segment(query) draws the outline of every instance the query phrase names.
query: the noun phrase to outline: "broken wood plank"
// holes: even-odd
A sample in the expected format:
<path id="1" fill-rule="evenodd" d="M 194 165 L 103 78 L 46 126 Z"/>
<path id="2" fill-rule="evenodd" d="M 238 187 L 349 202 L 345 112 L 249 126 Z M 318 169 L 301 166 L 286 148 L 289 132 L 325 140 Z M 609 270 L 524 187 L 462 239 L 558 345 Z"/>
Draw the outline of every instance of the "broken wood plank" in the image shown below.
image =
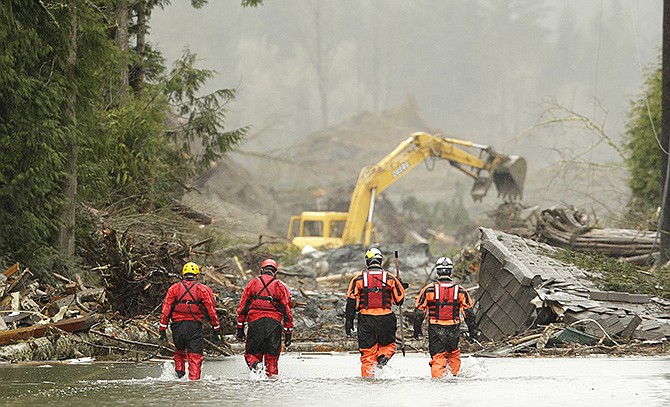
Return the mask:
<path id="1" fill-rule="evenodd" d="M 74 284 L 75 282 L 70 279 L 55 272 L 52 272 L 52 275 L 57 278 L 66 283 L 70 284 Z"/>
<path id="2" fill-rule="evenodd" d="M 51 327 L 57 328 L 67 332 L 76 332 L 85 330 L 91 327 L 97 320 L 97 315 L 94 314 L 84 316 L 75 318 L 65 319 L 54 323 L 37 325 L 3 331 L 0 331 L 0 346 L 32 338 L 38 338 L 46 335 Z"/>
<path id="3" fill-rule="evenodd" d="M 77 273 L 76 275 L 75 273 L 75 277 L 80 290 L 83 291 L 87 289 L 86 286 L 85 286 L 81 276 Z"/>
<path id="4" fill-rule="evenodd" d="M 18 287 L 24 283 L 28 276 L 33 276 L 32 272 L 30 272 L 29 268 L 25 268 L 21 273 L 19 277 L 15 279 L 14 280 L 6 290 L 5 293 L 11 293 L 17 289 L 17 287 Z"/>
<path id="5" fill-rule="evenodd" d="M 19 270 L 19 263 L 17 262 L 11 266 L 6 270 L 3 273 L 3 275 L 7 278 L 9 278 Z"/>

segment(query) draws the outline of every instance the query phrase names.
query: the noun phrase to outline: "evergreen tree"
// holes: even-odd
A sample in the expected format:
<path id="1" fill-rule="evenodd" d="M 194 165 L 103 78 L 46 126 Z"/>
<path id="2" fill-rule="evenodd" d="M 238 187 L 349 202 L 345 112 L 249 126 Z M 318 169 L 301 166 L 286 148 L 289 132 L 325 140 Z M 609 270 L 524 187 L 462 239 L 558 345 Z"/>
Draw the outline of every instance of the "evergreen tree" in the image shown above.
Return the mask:
<path id="1" fill-rule="evenodd" d="M 654 211 L 661 205 L 661 159 L 659 151 L 660 147 L 661 103 L 661 68 L 657 67 L 649 71 L 646 77 L 643 92 L 631 103 L 624 138 L 624 147 L 627 154 L 625 162 L 630 174 L 629 184 L 633 195 L 632 207 L 646 211 Z"/>
<path id="2" fill-rule="evenodd" d="M 4 50 L 0 59 L 0 253 L 8 257 L 28 258 L 39 249 L 48 244 L 59 226 L 58 220 L 63 199 L 60 193 L 64 167 L 63 145 L 67 130 L 62 123 L 62 108 L 66 101 L 68 85 L 64 73 L 66 38 L 62 33 L 58 9 L 48 10 L 43 2 L 24 0 L 0 4 L 0 40 Z"/>
<path id="3" fill-rule="evenodd" d="M 82 200 L 97 205 L 109 205 L 122 201 L 138 212 L 164 204 L 167 197 L 179 193 L 180 185 L 242 140 L 247 129 L 225 130 L 226 106 L 235 96 L 235 90 L 225 89 L 201 97 L 198 90 L 215 72 L 195 67 L 196 57 L 188 51 L 167 76 L 163 58 L 150 47 L 143 47 L 142 53 L 119 42 L 137 40 L 131 29 L 133 23 L 123 24 L 121 18 L 136 18 L 126 1 L 107 0 L 91 1 L 67 0 L 47 1 L 18 0 L 0 3 L 0 43 L 4 44 L 0 58 L 0 252 L 6 259 L 30 264 L 51 255 L 58 247 L 66 257 L 71 257 L 74 231 L 74 209 Z M 132 84 L 123 65 L 141 62 L 143 83 L 134 93 L 124 91 Z M 168 5 L 168 1 L 138 1 L 151 7 Z M 242 6 L 257 6 L 262 1 L 242 1 Z M 206 0 L 192 0 L 192 6 L 203 6 Z"/>

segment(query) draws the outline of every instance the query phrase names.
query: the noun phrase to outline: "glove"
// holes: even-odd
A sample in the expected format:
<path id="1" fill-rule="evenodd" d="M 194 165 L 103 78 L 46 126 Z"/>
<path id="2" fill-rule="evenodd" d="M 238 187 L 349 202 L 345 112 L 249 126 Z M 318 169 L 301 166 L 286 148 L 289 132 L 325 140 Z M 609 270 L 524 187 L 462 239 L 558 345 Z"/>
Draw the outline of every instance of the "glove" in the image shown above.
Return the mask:
<path id="1" fill-rule="evenodd" d="M 353 330 L 353 321 L 346 321 L 345 324 L 345 332 L 347 336 L 350 336 Z"/>
<path id="2" fill-rule="evenodd" d="M 166 330 L 159 330 L 159 334 L 160 338 L 159 340 L 162 342 L 167 342 L 168 339 L 167 336 Z"/>
<path id="3" fill-rule="evenodd" d="M 287 349 L 291 344 L 292 338 L 292 332 L 285 332 L 285 335 L 284 344 Z"/>
<path id="4" fill-rule="evenodd" d="M 236 338 L 240 341 L 246 340 L 245 339 L 245 334 L 244 329 L 242 326 L 241 328 L 237 328 Z"/>
<path id="5" fill-rule="evenodd" d="M 222 342 L 222 338 L 220 330 L 213 330 L 212 333 L 212 342 L 218 345 L 220 345 Z"/>
<path id="6" fill-rule="evenodd" d="M 413 336 L 414 339 L 418 340 L 420 339 L 422 335 L 421 331 L 414 331 Z"/>

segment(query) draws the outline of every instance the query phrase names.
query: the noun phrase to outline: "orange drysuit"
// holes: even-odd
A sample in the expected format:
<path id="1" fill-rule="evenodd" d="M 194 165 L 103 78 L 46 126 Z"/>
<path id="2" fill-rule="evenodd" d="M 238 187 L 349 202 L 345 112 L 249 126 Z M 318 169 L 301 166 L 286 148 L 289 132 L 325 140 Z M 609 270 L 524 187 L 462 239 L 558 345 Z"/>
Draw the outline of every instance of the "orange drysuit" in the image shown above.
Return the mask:
<path id="1" fill-rule="evenodd" d="M 459 340 L 460 334 L 461 313 L 465 314 L 465 321 L 468 326 L 471 337 L 475 339 L 477 330 L 473 308 L 473 302 L 468 292 L 461 286 L 445 276 L 441 277 L 422 288 L 417 299 L 414 320 L 414 337 L 418 338 L 421 334 L 421 325 L 426 314 L 428 315 L 429 350 L 432 358 L 429 364 L 431 368 L 431 376 L 435 378 L 445 375 L 447 365 L 454 376 L 458 374 L 461 365 Z"/>
<path id="2" fill-rule="evenodd" d="M 404 287 L 397 277 L 381 268 L 379 265 L 374 264 L 351 279 L 347 293 L 347 303 L 345 317 L 345 329 L 348 335 L 353 328 L 353 320 L 358 312 L 358 342 L 361 355 L 361 377 L 372 377 L 374 365 L 384 366 L 396 351 L 396 331 L 397 323 L 395 314 L 391 310 L 392 304 L 401 305 L 405 296 Z"/>

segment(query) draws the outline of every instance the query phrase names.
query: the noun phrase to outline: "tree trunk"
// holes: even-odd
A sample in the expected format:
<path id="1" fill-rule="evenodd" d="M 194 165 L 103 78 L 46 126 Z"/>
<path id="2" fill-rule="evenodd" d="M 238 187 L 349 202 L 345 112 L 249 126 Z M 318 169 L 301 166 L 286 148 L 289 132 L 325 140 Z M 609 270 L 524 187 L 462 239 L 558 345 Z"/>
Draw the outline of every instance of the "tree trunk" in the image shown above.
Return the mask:
<path id="1" fill-rule="evenodd" d="M 134 71 L 131 80 L 131 86 L 137 96 L 142 92 L 143 85 L 145 78 L 145 53 L 146 43 L 147 23 L 147 19 L 149 12 L 149 6 L 145 0 L 139 0 L 137 6 L 137 29 L 135 50 L 137 55 L 137 63 L 134 67 Z"/>
<path id="2" fill-rule="evenodd" d="M 117 0 L 115 6 L 115 17 L 116 21 L 115 40 L 121 54 L 118 67 L 118 72 L 119 76 L 117 86 L 116 102 L 120 104 L 128 97 L 129 75 L 128 69 L 129 65 L 128 51 L 129 45 L 129 24 L 128 26 L 129 11 L 128 0 Z"/>
<path id="3" fill-rule="evenodd" d="M 314 22 L 315 44 L 315 49 L 316 53 L 315 58 L 315 66 L 317 77 L 318 89 L 321 111 L 321 124 L 324 129 L 329 125 L 328 87 L 328 69 L 325 60 L 325 46 L 323 41 L 321 16 L 322 12 L 321 7 L 321 3 L 316 3 L 314 7 Z"/>
<path id="4" fill-rule="evenodd" d="M 662 197 L 663 197 L 660 224 L 660 251 L 659 264 L 664 264 L 670 260 L 670 194 L 668 190 L 668 167 L 669 163 L 667 151 L 670 144 L 670 33 L 670 0 L 664 0 L 663 15 L 662 65 L 661 71 L 662 75 L 662 90 L 661 105 L 662 109 L 661 120 L 661 143 L 662 147 L 661 156 L 661 169 L 663 190 Z"/>
<path id="5" fill-rule="evenodd" d="M 61 226 L 58 238 L 57 247 L 61 254 L 71 258 L 74 254 L 75 244 L 75 221 L 77 186 L 77 147 L 78 149 L 76 126 L 76 93 L 72 90 L 64 112 L 67 132 L 66 146 L 65 144 L 67 161 L 65 179 L 63 190 L 65 201 L 61 218 Z M 65 67 L 67 80 L 71 85 L 74 81 L 75 66 L 77 61 L 77 36 L 78 22 L 77 18 L 78 6 L 78 0 L 70 0 L 71 13 L 70 22 L 70 37 Z"/>

